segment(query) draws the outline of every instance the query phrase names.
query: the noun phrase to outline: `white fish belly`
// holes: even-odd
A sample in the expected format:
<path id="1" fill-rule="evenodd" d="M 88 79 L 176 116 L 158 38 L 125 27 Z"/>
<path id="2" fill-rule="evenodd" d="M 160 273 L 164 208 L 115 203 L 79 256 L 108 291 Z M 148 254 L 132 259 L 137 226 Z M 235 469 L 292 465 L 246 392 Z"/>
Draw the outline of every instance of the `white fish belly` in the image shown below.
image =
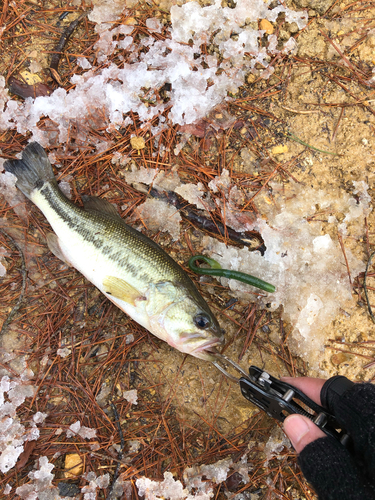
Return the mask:
<path id="1" fill-rule="evenodd" d="M 68 246 L 59 238 L 60 247 L 64 255 L 71 265 L 80 272 L 92 283 L 110 300 L 118 307 L 138 323 L 150 331 L 150 325 L 148 316 L 145 310 L 145 301 L 139 301 L 136 307 L 130 304 L 105 292 L 103 284 L 104 279 L 109 276 L 113 276 L 123 279 L 133 286 L 137 286 L 132 281 L 130 276 L 125 275 L 114 265 L 101 255 L 95 247 L 82 241 L 79 235 L 73 234 Z M 146 290 L 140 290 L 141 294 Z"/>

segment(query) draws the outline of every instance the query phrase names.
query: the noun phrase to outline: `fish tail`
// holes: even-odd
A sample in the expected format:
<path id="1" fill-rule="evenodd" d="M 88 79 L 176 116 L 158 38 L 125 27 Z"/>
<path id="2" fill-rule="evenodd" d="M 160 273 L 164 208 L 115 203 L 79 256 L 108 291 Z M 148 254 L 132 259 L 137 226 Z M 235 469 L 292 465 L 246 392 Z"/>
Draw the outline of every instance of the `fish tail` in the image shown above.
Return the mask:
<path id="1" fill-rule="evenodd" d="M 4 169 L 17 177 L 16 185 L 23 193 L 26 197 L 31 198 L 32 193 L 35 189 L 39 189 L 47 182 L 49 182 L 55 179 L 51 164 L 45 151 L 41 145 L 36 142 L 32 142 L 22 151 L 22 159 L 8 160 L 4 163 Z"/>

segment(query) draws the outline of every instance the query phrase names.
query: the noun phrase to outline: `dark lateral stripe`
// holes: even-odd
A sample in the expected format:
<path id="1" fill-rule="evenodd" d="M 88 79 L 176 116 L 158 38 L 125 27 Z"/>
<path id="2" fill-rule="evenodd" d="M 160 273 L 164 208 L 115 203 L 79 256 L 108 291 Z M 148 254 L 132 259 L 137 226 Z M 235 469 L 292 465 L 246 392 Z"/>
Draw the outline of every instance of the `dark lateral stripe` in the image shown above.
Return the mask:
<path id="1" fill-rule="evenodd" d="M 90 213 L 86 212 L 75 205 L 67 199 L 65 197 L 58 188 L 47 183 L 40 191 L 49 206 L 71 230 L 78 233 L 84 241 L 94 246 L 103 255 L 114 262 L 125 271 L 137 278 L 139 274 L 139 269 L 127 259 L 123 252 L 112 245 L 108 244 L 108 240 L 103 238 L 102 234 L 93 234 L 93 220 L 99 218 Z M 106 232 L 113 223 L 107 219 L 104 224 L 97 221 L 99 230 Z"/>
<path id="2" fill-rule="evenodd" d="M 60 217 L 61 223 L 73 232 L 77 233 L 83 241 L 83 252 L 85 243 L 96 248 L 101 255 L 121 269 L 121 273 L 127 273 L 140 281 L 145 283 L 170 281 L 187 289 L 191 296 L 202 308 L 212 315 L 207 304 L 187 275 L 174 260 L 153 241 L 124 222 L 113 219 L 108 215 L 86 211 L 78 207 L 65 197 L 59 188 L 57 182 L 54 180 L 44 184 L 39 191 L 52 211 Z"/>

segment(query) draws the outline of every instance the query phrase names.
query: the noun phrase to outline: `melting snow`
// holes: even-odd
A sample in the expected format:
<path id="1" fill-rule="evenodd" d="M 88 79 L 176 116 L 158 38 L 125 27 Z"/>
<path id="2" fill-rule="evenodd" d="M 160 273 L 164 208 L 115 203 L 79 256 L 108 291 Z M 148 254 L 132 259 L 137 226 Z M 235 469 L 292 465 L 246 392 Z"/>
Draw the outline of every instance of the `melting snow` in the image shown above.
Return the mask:
<path id="1" fill-rule="evenodd" d="M 135 390 L 124 391 L 122 395 L 123 395 L 124 399 L 125 399 L 132 404 L 137 405 L 138 396 L 137 391 L 137 390 L 133 389 Z"/>
<path id="2" fill-rule="evenodd" d="M 249 72 L 258 73 L 257 66 L 261 66 L 265 78 L 271 75 L 273 70 L 269 65 L 270 59 L 280 52 L 286 53 L 294 50 L 296 46 L 294 39 L 289 39 L 279 51 L 276 37 L 251 27 L 259 19 L 267 19 L 274 23 L 280 13 L 285 13 L 285 22 L 296 22 L 300 29 L 307 25 L 307 12 L 295 12 L 281 5 L 269 8 L 270 2 L 261 0 L 238 0 L 234 8 L 222 7 L 221 0 L 216 0 L 213 5 L 202 7 L 194 1 L 181 6 L 174 5 L 171 9 L 171 28 L 165 29 L 166 39 L 153 38 L 152 33 L 160 33 L 162 28 L 159 20 L 155 18 L 147 19 L 146 24 L 151 34 L 139 40 L 135 38 L 133 25 L 113 25 L 124 10 L 124 2 L 98 1 L 89 15 L 90 20 L 97 23 L 96 28 L 100 38 L 94 46 L 99 64 L 107 63 L 108 58 L 117 50 L 121 67 L 111 62 L 104 68 L 92 67 L 87 59 L 78 57 L 78 64 L 87 71 L 81 75 L 73 75 L 71 79 L 74 88 L 68 92 L 60 87 L 50 95 L 26 99 L 23 103 L 9 98 L 5 85 L 5 79 L 0 77 L 0 115 L 0 130 L 15 128 L 23 135 L 30 131 L 33 139 L 45 146 L 55 143 L 57 130 L 59 143 L 67 142 L 71 123 L 75 124 L 77 131 L 76 146 L 87 146 L 89 129 L 106 126 L 108 131 L 127 126 L 132 120 L 126 115 L 131 111 L 136 113 L 145 125 L 159 115 L 159 122 L 152 130 L 154 135 L 168 127 L 162 114 L 167 111 L 170 123 L 183 125 L 192 123 L 204 117 L 217 105 L 228 98 L 228 93 L 236 93 Z M 168 83 L 171 87 L 168 102 L 160 101 L 152 89 L 159 89 Z M 201 51 L 201 46 L 209 42 L 215 46 L 221 58 Z M 50 118 L 46 122 L 48 130 L 42 130 L 36 125 L 43 115 Z M 98 151 L 107 149 L 108 145 L 96 144 L 92 137 L 91 141 Z M 123 34 L 124 40 L 114 40 Z M 122 63 L 127 54 L 129 62 Z"/>
<path id="3" fill-rule="evenodd" d="M 351 288 L 343 254 L 338 241 L 332 239 L 328 233 L 322 235 L 323 226 L 321 222 L 312 218 L 318 209 L 325 212 L 330 232 L 338 227 L 336 218 L 327 214 L 341 213 L 346 215 L 340 228 L 346 231 L 348 222 L 356 220 L 357 231 L 362 229 L 364 218 L 370 212 L 369 203 L 370 199 L 367 193 L 368 186 L 364 183 L 356 183 L 355 187 L 360 194 L 358 202 L 344 191 L 330 192 L 318 191 L 293 183 L 283 186 L 273 183 L 272 187 L 274 203 L 270 203 L 266 194 L 260 194 L 256 199 L 260 212 L 267 216 L 267 221 L 261 218 L 250 224 L 242 225 L 243 229 L 256 229 L 260 231 L 267 249 L 263 258 L 260 253 L 226 245 L 210 237 L 204 237 L 202 244 L 207 254 L 219 262 L 223 268 L 238 270 L 258 277 L 276 286 L 276 292 L 268 295 L 259 292 L 257 301 L 268 310 L 275 310 L 282 304 L 282 317 L 292 325 L 293 329 L 291 344 L 297 354 L 309 360 L 311 368 L 318 369 L 319 354 L 324 348 L 324 327 L 335 318 L 341 308 L 345 309 L 352 301 Z M 248 292 L 257 291 L 248 285 L 224 278 L 218 278 L 224 286 L 229 286 L 234 294 L 249 300 Z M 356 276 L 364 270 L 364 263 L 356 258 L 347 248 L 346 253 L 352 277 Z M 241 216 L 241 212 L 232 212 L 234 219 Z"/>
<path id="4" fill-rule="evenodd" d="M 17 416 L 17 408 L 24 402 L 26 398 L 33 397 L 35 389 L 32 385 L 25 383 L 19 380 L 11 380 L 8 376 L 3 376 L 0 382 L 0 469 L 3 474 L 7 473 L 16 463 L 20 455 L 23 451 L 23 444 L 28 441 L 35 440 L 39 437 L 39 431 L 34 422 L 28 427 L 22 424 Z"/>
<path id="5" fill-rule="evenodd" d="M 69 428 L 66 432 L 67 438 L 69 438 L 77 435 L 85 439 L 90 439 L 96 437 L 96 433 L 97 433 L 96 429 L 92 429 L 85 426 L 81 426 L 81 425 L 80 421 L 76 421 L 75 423 L 71 424 Z"/>

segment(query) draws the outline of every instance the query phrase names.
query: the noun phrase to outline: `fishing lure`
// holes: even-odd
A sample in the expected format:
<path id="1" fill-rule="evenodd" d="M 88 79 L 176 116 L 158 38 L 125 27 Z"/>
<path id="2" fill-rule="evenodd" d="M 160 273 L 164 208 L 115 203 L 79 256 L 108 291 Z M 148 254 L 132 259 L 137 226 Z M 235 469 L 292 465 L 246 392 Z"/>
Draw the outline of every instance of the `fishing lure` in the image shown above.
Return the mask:
<path id="1" fill-rule="evenodd" d="M 197 274 L 203 274 L 207 275 L 224 277 L 230 279 L 234 279 L 271 293 L 274 293 L 276 289 L 273 285 L 251 275 L 241 272 L 233 270 L 223 269 L 219 263 L 213 259 L 202 255 L 197 255 L 190 258 L 188 264 L 190 269 Z M 196 261 L 202 261 L 211 266 L 209 268 L 202 268 L 196 265 Z"/>

